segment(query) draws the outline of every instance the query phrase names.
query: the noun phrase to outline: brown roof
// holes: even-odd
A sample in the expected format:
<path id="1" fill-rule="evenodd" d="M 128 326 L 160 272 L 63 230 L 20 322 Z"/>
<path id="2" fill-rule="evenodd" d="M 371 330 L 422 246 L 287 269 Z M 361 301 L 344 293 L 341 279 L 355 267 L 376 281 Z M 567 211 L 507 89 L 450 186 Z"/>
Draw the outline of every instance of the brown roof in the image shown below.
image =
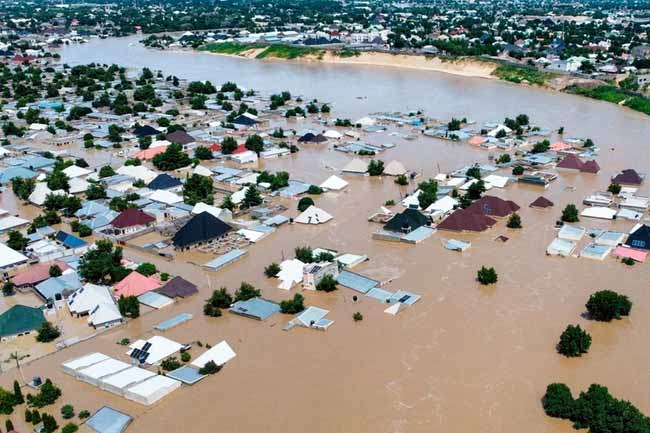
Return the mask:
<path id="1" fill-rule="evenodd" d="M 561 161 L 556 165 L 556 168 L 570 169 L 577 170 L 581 170 L 584 164 L 584 162 L 577 156 L 573 154 L 569 154 Z"/>
<path id="2" fill-rule="evenodd" d="M 172 298 L 178 297 L 185 298 L 197 293 L 198 293 L 197 286 L 186 280 L 181 277 L 177 276 L 172 279 L 168 282 L 162 287 L 156 291 L 159 293 Z"/>
<path id="3" fill-rule="evenodd" d="M 54 262 L 40 263 L 30 267 L 11 278 L 12 282 L 17 286 L 25 286 L 37 284 L 50 278 L 49 272 L 50 266 L 57 266 L 62 272 L 70 268 L 66 263 L 58 261 L 52 261 Z"/>
<path id="4" fill-rule="evenodd" d="M 135 226 L 140 225 L 145 225 L 155 221 L 155 218 L 138 209 L 132 208 L 128 208 L 120 213 L 111 223 L 111 225 L 117 228 L 123 228 Z"/>
<path id="5" fill-rule="evenodd" d="M 531 207 L 546 208 L 554 206 L 554 203 L 546 198 L 542 196 L 540 196 L 529 205 Z"/>
<path id="6" fill-rule="evenodd" d="M 495 220 L 481 213 L 471 211 L 468 209 L 460 209 L 457 210 L 440 223 L 437 228 L 442 230 L 459 231 L 483 231 L 496 224 Z"/>
<path id="7" fill-rule="evenodd" d="M 510 215 L 520 209 L 518 205 L 512 201 L 508 200 L 504 200 L 498 197 L 494 196 L 485 195 L 467 208 L 468 211 L 490 216 L 503 217 Z"/>
<path id="8" fill-rule="evenodd" d="M 617 184 L 624 184 L 639 185 L 642 183 L 643 179 L 634 169 L 625 169 L 611 180 Z"/>
<path id="9" fill-rule="evenodd" d="M 184 131 L 179 130 L 173 132 L 166 135 L 166 139 L 170 142 L 183 145 L 195 142 L 195 138 L 190 135 Z"/>
<path id="10" fill-rule="evenodd" d="M 585 162 L 583 166 L 580 170 L 582 172 L 595 174 L 599 172 L 600 171 L 600 167 L 598 163 L 594 160 L 590 160 L 590 161 Z"/>

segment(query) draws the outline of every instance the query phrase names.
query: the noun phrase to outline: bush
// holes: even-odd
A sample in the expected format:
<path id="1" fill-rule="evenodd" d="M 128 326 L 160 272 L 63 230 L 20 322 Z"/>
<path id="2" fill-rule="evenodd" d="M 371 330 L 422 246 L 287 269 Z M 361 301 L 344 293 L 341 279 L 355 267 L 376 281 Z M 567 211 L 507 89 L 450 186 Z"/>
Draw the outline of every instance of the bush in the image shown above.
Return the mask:
<path id="1" fill-rule="evenodd" d="M 265 276 L 269 278 L 277 277 L 277 276 L 281 269 L 279 265 L 274 262 L 265 267 L 264 272 Z"/>
<path id="2" fill-rule="evenodd" d="M 575 403 L 570 390 L 565 384 L 555 383 L 547 386 L 546 392 L 542 400 L 543 407 L 545 412 L 548 416 L 565 419 L 570 419 L 574 412 Z"/>
<path id="3" fill-rule="evenodd" d="M 371 160 L 368 165 L 368 174 L 371 176 L 379 176 L 383 174 L 384 170 L 384 165 L 383 161 L 379 160 Z"/>
<path id="4" fill-rule="evenodd" d="M 27 395 L 27 401 L 31 407 L 40 408 L 53 404 L 61 395 L 61 390 L 52 383 L 50 379 L 46 379 L 39 389 L 39 393 L 34 396 L 30 394 Z M 34 423 L 34 414 L 35 410 L 32 414 L 32 420 Z"/>
<path id="5" fill-rule="evenodd" d="M 516 213 L 513 213 L 509 218 L 506 224 L 508 228 L 517 229 L 523 228 L 522 227 L 521 220 L 520 216 Z"/>
<path id="6" fill-rule="evenodd" d="M 356 322 L 362 321 L 363 320 L 363 316 L 362 313 L 358 312 L 355 312 L 353 315 L 353 320 Z"/>
<path id="7" fill-rule="evenodd" d="M 313 252 L 311 248 L 307 246 L 303 247 L 296 247 L 294 251 L 295 257 L 298 260 L 304 263 L 310 263 L 314 261 Z"/>
<path id="8" fill-rule="evenodd" d="M 624 295 L 620 295 L 615 292 L 608 290 L 602 290 L 591 295 L 586 305 L 590 318 L 599 321 L 604 321 L 608 322 L 614 319 L 619 319 L 623 316 L 628 316 L 632 306 L 632 302 Z"/>
<path id="9" fill-rule="evenodd" d="M 621 260 L 622 263 L 628 265 L 628 266 L 632 266 L 636 263 L 635 262 L 632 258 L 626 257 Z"/>
<path id="10" fill-rule="evenodd" d="M 139 317 L 140 313 L 139 300 L 134 296 L 129 296 L 125 297 L 122 295 L 118 300 L 118 308 L 121 314 L 126 317 L 135 318 Z"/>
<path id="11" fill-rule="evenodd" d="M 480 283 L 484 285 L 487 285 L 496 283 L 498 279 L 497 273 L 493 267 L 487 268 L 483 266 L 477 273 L 477 278 Z"/>
<path id="12" fill-rule="evenodd" d="M 406 175 L 400 175 L 395 178 L 394 182 L 399 185 L 404 186 L 408 184 L 408 179 Z"/>
<path id="13" fill-rule="evenodd" d="M 160 280 L 164 282 L 169 280 L 170 275 L 167 273 L 164 272 L 160 274 Z"/>
<path id="14" fill-rule="evenodd" d="M 615 183 L 611 183 L 608 188 L 607 191 L 615 195 L 619 194 L 620 193 L 622 189 L 621 185 Z"/>
<path id="15" fill-rule="evenodd" d="M 89 417 L 90 417 L 90 412 L 87 410 L 82 410 L 81 412 L 80 410 L 78 417 L 81 419 L 85 419 Z"/>
<path id="16" fill-rule="evenodd" d="M 232 296 L 230 295 L 225 287 L 221 287 L 220 289 L 214 290 L 211 296 L 207 302 L 211 304 L 213 307 L 220 308 L 229 308 L 233 301 Z"/>
<path id="17" fill-rule="evenodd" d="M 161 362 L 161 366 L 163 370 L 168 371 L 172 371 L 177 369 L 181 367 L 183 365 L 182 364 L 177 358 L 172 356 L 165 359 Z"/>
<path id="18" fill-rule="evenodd" d="M 186 363 L 190 361 L 191 359 L 191 355 L 190 353 L 186 351 L 181 353 L 181 361 L 185 362 Z"/>
<path id="19" fill-rule="evenodd" d="M 319 195 L 323 193 L 323 189 L 321 187 L 314 185 L 310 185 L 309 190 L 308 188 L 307 194 L 314 195 Z"/>
<path id="20" fill-rule="evenodd" d="M 215 307 L 209 303 L 206 303 L 203 309 L 204 315 L 211 317 L 220 317 L 222 314 L 220 309 L 216 307 Z"/>
<path id="21" fill-rule="evenodd" d="M 222 366 L 217 365 L 214 361 L 208 361 L 203 367 L 199 369 L 199 373 L 203 375 L 211 375 L 216 373 L 220 371 L 222 367 Z"/>
<path id="22" fill-rule="evenodd" d="M 61 433 L 74 433 L 78 431 L 79 429 L 79 427 L 75 424 L 71 422 L 67 424 L 62 428 Z"/>
<path id="23" fill-rule="evenodd" d="M 337 281 L 334 277 L 334 276 L 330 274 L 326 274 L 316 286 L 316 289 L 319 291 L 331 292 L 337 289 Z"/>
<path id="24" fill-rule="evenodd" d="M 281 301 L 280 306 L 281 312 L 285 314 L 295 314 L 300 312 L 304 310 L 304 297 L 297 292 L 291 300 L 285 300 Z"/>
<path id="25" fill-rule="evenodd" d="M 568 204 L 564 209 L 562 212 L 561 220 L 564 222 L 572 223 L 580 221 L 579 220 L 579 216 L 577 207 L 573 204 Z"/>
<path id="26" fill-rule="evenodd" d="M 44 342 L 42 343 L 50 342 L 54 340 L 60 336 L 60 330 L 56 327 L 46 320 L 43 323 L 39 329 L 36 339 L 39 342 Z"/>
<path id="27" fill-rule="evenodd" d="M 314 205 L 314 200 L 310 197 L 302 197 L 299 201 L 297 207 L 298 211 L 303 212 L 311 206 Z"/>
<path id="28" fill-rule="evenodd" d="M 514 166 L 512 170 L 512 174 L 518 176 L 523 174 L 524 172 L 524 167 L 522 166 Z"/>
<path id="29" fill-rule="evenodd" d="M 141 263 L 136 269 L 136 272 L 140 273 L 141 275 L 148 276 L 154 275 L 157 271 L 157 269 L 155 265 L 147 262 L 143 262 L 145 263 Z"/>
<path id="30" fill-rule="evenodd" d="M 62 406 L 61 411 L 60 409 L 61 414 L 64 419 L 68 419 L 73 418 L 75 414 L 73 406 L 69 404 L 65 404 L 67 405 Z"/>
<path id="31" fill-rule="evenodd" d="M 559 353 L 568 357 L 578 357 L 588 352 L 592 341 L 591 336 L 585 331 L 581 329 L 580 325 L 568 325 L 564 332 L 561 334 L 557 349 Z"/>

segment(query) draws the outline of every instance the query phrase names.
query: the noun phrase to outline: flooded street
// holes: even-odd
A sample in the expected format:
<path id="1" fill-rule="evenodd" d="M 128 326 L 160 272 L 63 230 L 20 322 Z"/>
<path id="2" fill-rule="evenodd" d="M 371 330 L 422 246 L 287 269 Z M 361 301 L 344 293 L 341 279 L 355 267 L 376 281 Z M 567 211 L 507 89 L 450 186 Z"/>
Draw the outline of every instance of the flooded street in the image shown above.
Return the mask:
<path id="1" fill-rule="evenodd" d="M 135 43 L 137 38 L 96 40 L 62 49 L 62 61 L 71 65 L 94 62 L 155 69 L 187 79 L 211 80 L 214 84 L 230 81 L 267 93 L 283 90 L 332 103 L 334 116 L 357 118 L 372 112 L 421 109 L 433 118 L 468 117 L 481 123 L 527 113 L 532 123 L 551 130 L 564 126 L 567 136 L 591 137 L 599 148 L 600 174 L 562 174 L 547 190 L 518 183 L 489 193 L 518 202 L 524 230 L 506 230 L 504 220 L 484 233 L 473 235 L 439 232 L 416 246 L 371 240 L 371 234 L 377 227 L 366 218 L 388 199 L 397 200 L 414 187 L 398 187 L 391 178 L 346 177 L 350 187 L 339 193 L 325 193 L 315 203 L 335 217 L 330 223 L 319 226 L 286 225 L 249 250 L 249 256 L 213 274 L 187 262 L 205 263 L 213 257 L 198 253 L 182 253 L 171 263 L 127 249 L 127 258 L 153 262 L 161 269 L 196 283 L 201 293 L 87 341 L 24 366 L 24 377 L 47 376 L 63 389 L 62 402 L 93 411 L 105 404 L 136 417 L 128 432 L 147 433 L 164 431 L 261 433 L 302 432 L 431 433 L 499 432 L 562 433 L 573 431 L 570 424 L 545 416 L 539 400 L 550 382 L 565 382 L 576 394 L 594 382 L 607 386 L 614 396 L 630 401 L 646 414 L 650 413 L 650 350 L 646 350 L 650 326 L 649 264 L 627 267 L 611 257 L 603 261 L 545 256 L 546 247 L 556 235 L 554 225 L 566 203 L 580 204 L 587 193 L 606 190 L 612 175 L 626 167 L 648 172 L 650 125 L 647 116 L 611 104 L 489 80 L 387 68 L 248 60 L 212 55 L 150 51 Z M 302 328 L 281 331 L 290 317 L 278 314 L 263 323 L 228 314 L 216 319 L 202 315 L 203 303 L 212 290 L 224 285 L 233 291 L 243 279 L 261 289 L 265 298 L 280 300 L 293 295 L 276 288 L 277 281 L 264 278 L 263 267 L 291 256 L 295 247 L 305 245 L 367 255 L 371 260 L 353 270 L 385 282 L 389 290 L 405 289 L 422 296 L 421 301 L 395 317 L 384 313 L 385 305 L 364 296 L 355 304 L 352 291 L 344 288 L 331 293 L 305 292 L 306 304 L 328 309 L 334 325 L 324 333 Z M 180 342 L 200 341 L 214 345 L 225 338 L 238 354 L 220 373 L 193 386 L 183 388 L 148 409 L 64 375 L 60 363 L 95 350 L 125 359 L 126 348 L 115 343 L 125 337 L 152 336 L 152 325 L 181 312 L 193 313 L 193 320 L 164 332 L 164 336 Z M 386 135 L 380 140 L 397 144 L 379 157 L 386 162 L 396 159 L 425 178 L 475 162 L 487 163 L 489 154 L 469 145 L 422 137 L 410 142 Z M 264 169 L 291 171 L 292 177 L 319 184 L 352 158 L 325 145 L 304 145 L 298 154 L 264 162 Z M 604 288 L 628 295 L 634 304 L 630 317 L 609 324 L 582 319 L 588 295 Z M 579 323 L 594 338 L 590 353 L 570 360 L 557 354 L 554 347 L 566 325 Z M 583 219 L 580 225 L 628 232 L 633 222 Z M 480 266 L 495 266 L 500 281 L 485 288 L 474 280 Z M 472 241 L 472 248 L 461 254 L 444 250 L 440 240 L 451 237 Z M 527 205 L 542 194 L 556 205 L 543 211 Z M 0 377 L 1 385 L 9 386 L 18 372 L 14 370 Z M 351 319 L 357 310 L 365 317 L 359 324 Z M 511 239 L 504 243 L 493 240 L 502 233 Z M 649 196 L 647 183 L 638 195 Z M 287 215 L 296 216 L 295 202 Z"/>

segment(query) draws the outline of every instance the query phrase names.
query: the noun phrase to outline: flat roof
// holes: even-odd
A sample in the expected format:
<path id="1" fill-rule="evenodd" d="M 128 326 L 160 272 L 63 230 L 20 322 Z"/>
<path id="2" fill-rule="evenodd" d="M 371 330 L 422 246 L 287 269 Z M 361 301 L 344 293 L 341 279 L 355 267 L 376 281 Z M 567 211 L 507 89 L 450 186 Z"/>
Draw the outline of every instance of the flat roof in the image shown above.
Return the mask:
<path id="1" fill-rule="evenodd" d="M 86 423 L 90 428 L 99 433 L 121 433 L 125 430 L 132 419 L 129 415 L 106 406 L 104 406 L 97 411 L 92 417 L 90 417 Z"/>

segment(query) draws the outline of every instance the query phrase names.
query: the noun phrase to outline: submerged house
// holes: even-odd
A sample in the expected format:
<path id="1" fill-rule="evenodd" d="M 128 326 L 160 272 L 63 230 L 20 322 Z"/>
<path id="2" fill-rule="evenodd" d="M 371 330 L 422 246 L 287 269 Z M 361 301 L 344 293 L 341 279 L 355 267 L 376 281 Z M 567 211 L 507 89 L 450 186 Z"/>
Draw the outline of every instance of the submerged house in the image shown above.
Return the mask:
<path id="1" fill-rule="evenodd" d="M 630 234 L 625 244 L 626 245 L 632 248 L 639 249 L 650 250 L 650 226 L 644 224 L 640 227 Z"/>
<path id="2" fill-rule="evenodd" d="M 154 217 L 138 209 L 132 208 L 128 208 L 122 212 L 111 222 L 109 231 L 116 236 L 122 236 L 134 234 L 141 232 L 152 226 L 156 221 Z"/>
<path id="3" fill-rule="evenodd" d="M 612 178 L 612 182 L 616 184 L 623 185 L 641 185 L 644 179 L 644 177 L 638 173 L 633 169 L 624 169 L 618 174 Z"/>
<path id="4" fill-rule="evenodd" d="M 431 219 L 423 214 L 418 209 L 409 208 L 398 214 L 397 214 L 386 223 L 383 228 L 388 231 L 403 233 L 408 233 L 423 226 L 430 226 L 431 222 Z"/>
<path id="5" fill-rule="evenodd" d="M 485 195 L 470 205 L 466 210 L 492 217 L 505 217 L 519 210 L 520 208 L 517 204 L 509 200 L 504 200 L 498 197 Z"/>
<path id="6" fill-rule="evenodd" d="M 173 245 L 177 249 L 187 249 L 193 246 L 203 244 L 221 238 L 233 230 L 231 226 L 214 216 L 208 212 L 202 212 L 192 217 L 172 238 Z"/>
<path id="7" fill-rule="evenodd" d="M 26 335 L 35 330 L 39 329 L 46 320 L 41 309 L 31 307 L 23 305 L 15 305 L 0 315 L 0 341 L 4 342 L 22 335 Z"/>
<path id="8" fill-rule="evenodd" d="M 544 208 L 553 207 L 554 203 L 548 199 L 542 196 L 540 196 L 532 202 L 529 206 L 529 207 L 538 208 Z"/>
<path id="9" fill-rule="evenodd" d="M 335 262 L 322 262 L 320 263 L 311 263 L 304 266 L 303 271 L 302 285 L 304 289 L 316 290 L 317 286 L 326 275 L 330 275 L 336 280 L 339 274 L 338 264 Z"/>
<path id="10" fill-rule="evenodd" d="M 186 298 L 195 294 L 198 293 L 197 286 L 190 282 L 179 276 L 176 276 L 169 281 L 163 286 L 155 291 L 170 298 Z"/>
<path id="11" fill-rule="evenodd" d="M 496 224 L 496 220 L 489 217 L 481 212 L 474 212 L 468 209 L 458 209 L 436 226 L 439 230 L 458 231 L 460 232 L 465 231 L 479 232 L 484 231 Z"/>

